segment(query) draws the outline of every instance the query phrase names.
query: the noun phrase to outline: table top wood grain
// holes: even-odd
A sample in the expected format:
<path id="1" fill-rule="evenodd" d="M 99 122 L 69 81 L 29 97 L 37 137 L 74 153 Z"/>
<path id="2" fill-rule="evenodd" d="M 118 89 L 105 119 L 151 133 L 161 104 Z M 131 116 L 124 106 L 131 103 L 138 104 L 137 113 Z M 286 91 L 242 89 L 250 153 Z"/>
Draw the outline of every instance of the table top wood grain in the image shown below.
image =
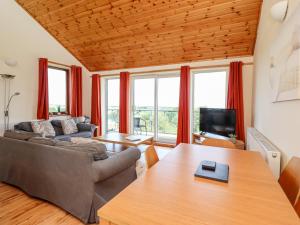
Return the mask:
<path id="1" fill-rule="evenodd" d="M 174 225 L 189 225 L 193 224 L 204 225 L 299 225 L 299 219 L 293 208 L 268 167 L 259 153 L 255 152 L 210 147 L 195 145 L 181 144 L 155 165 L 142 177 L 135 181 L 98 211 L 99 216 L 103 219 L 103 224 L 130 225 L 155 225 L 159 224 Z M 229 164 L 229 183 L 225 183 L 194 177 L 194 173 L 202 160 L 211 160 Z"/>

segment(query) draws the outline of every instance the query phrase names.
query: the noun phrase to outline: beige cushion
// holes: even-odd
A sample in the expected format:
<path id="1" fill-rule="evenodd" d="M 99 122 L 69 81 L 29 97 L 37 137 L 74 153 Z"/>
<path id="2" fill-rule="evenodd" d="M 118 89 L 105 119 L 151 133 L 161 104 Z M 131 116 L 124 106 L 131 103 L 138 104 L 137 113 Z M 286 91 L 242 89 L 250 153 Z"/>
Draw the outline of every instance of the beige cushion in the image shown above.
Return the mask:
<path id="1" fill-rule="evenodd" d="M 39 133 L 43 135 L 44 136 L 53 136 L 54 138 L 55 134 L 55 131 L 51 123 L 49 122 L 51 121 L 46 120 L 44 121 L 32 121 L 31 124 L 32 128 L 34 132 L 35 133 Z"/>
<path id="2" fill-rule="evenodd" d="M 72 133 L 77 133 L 78 131 L 77 125 L 76 124 L 74 120 L 72 119 L 68 119 L 66 120 L 62 120 L 61 122 L 63 131 L 65 135 L 74 134 Z"/>

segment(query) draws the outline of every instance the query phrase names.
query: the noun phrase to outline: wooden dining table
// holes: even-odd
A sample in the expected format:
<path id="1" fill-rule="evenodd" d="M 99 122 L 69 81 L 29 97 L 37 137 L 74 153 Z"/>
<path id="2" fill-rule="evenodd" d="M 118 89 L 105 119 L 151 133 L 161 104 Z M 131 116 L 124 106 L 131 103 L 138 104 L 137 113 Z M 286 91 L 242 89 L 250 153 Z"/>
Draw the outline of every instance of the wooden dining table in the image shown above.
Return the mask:
<path id="1" fill-rule="evenodd" d="M 180 144 L 162 160 L 156 164 L 141 177 L 126 188 L 98 211 L 101 225 L 225 225 L 299 225 L 299 218 L 278 183 L 273 176 L 269 167 L 258 152 L 219 148 L 185 144 Z M 229 165 L 229 181 L 226 183 L 195 177 L 194 173 L 202 160 L 210 160 Z"/>

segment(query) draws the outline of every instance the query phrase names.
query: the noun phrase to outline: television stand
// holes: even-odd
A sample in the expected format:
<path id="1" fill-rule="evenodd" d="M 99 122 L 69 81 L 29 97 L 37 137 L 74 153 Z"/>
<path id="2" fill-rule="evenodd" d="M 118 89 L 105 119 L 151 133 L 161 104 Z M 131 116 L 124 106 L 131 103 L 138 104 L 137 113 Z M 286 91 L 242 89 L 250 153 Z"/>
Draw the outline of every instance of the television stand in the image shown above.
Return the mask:
<path id="1" fill-rule="evenodd" d="M 230 142 L 231 142 L 230 138 L 219 135 L 214 134 L 210 133 L 206 133 L 202 134 L 198 133 L 193 133 L 192 136 L 192 144 L 196 144 L 201 145 L 204 140 L 207 139 L 219 139 L 224 140 Z M 240 140 L 236 140 L 236 143 L 233 144 L 237 147 L 235 148 L 238 149 L 244 150 L 245 148 L 245 144 L 244 142 Z"/>

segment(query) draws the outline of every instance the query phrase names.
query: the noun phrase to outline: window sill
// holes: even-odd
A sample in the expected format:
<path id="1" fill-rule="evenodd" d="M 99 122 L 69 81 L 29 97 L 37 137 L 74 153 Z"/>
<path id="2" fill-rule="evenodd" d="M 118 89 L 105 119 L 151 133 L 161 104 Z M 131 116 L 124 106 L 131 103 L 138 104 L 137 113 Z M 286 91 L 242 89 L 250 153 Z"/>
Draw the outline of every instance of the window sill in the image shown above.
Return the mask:
<path id="1" fill-rule="evenodd" d="M 49 118 L 54 118 L 67 117 L 71 117 L 71 115 L 69 114 L 51 114 L 50 113 Z"/>

